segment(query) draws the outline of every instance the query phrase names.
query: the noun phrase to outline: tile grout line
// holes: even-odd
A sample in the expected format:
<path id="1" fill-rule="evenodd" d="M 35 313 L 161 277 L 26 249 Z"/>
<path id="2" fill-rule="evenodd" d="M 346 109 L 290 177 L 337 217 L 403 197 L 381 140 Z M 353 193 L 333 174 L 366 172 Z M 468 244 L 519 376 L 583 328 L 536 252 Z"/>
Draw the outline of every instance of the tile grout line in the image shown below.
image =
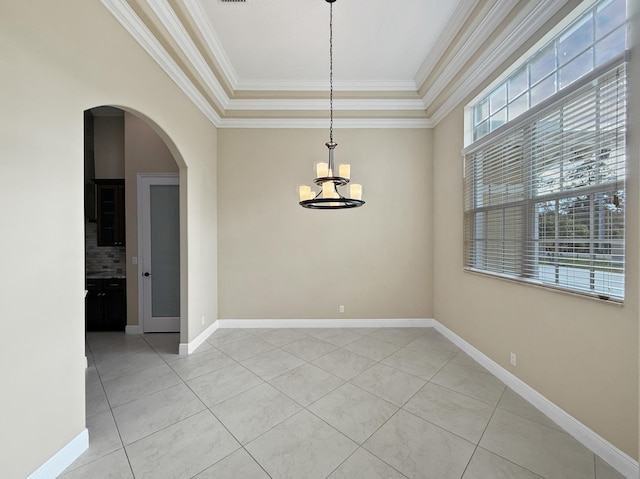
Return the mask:
<path id="1" fill-rule="evenodd" d="M 361 449 L 365 451 L 366 453 L 370 454 L 377 459 L 392 469 L 403 477 L 409 479 L 406 475 L 402 473 L 366 449 L 362 445 L 358 445 L 358 447 L 350 454 L 327 475 L 324 477 L 327 479 L 352 457 L 354 455 Z"/>
<path id="2" fill-rule="evenodd" d="M 278 391 L 286 397 L 294 402 L 301 407 L 301 409 L 292 414 L 283 420 L 279 422 L 249 441 L 247 445 L 261 437 L 280 425 L 287 420 L 303 411 L 306 411 L 321 421 L 329 427 L 333 429 L 337 432 L 345 437 L 352 442 L 358 446 L 353 452 L 353 453 L 348 456 L 349 457 L 359 449 L 362 446 L 355 441 L 354 441 L 343 433 L 327 422 L 308 409 L 308 406 L 320 400 L 325 397 L 329 394 L 348 382 L 334 375 L 328 371 L 324 371 L 329 374 L 333 377 L 335 377 L 341 381 L 341 384 L 337 386 L 333 389 L 314 401 L 307 406 L 301 405 L 296 399 L 292 398 L 269 382 L 297 368 L 293 368 L 288 370 L 273 378 L 266 380 L 259 376 L 258 377 L 264 382 L 261 384 L 267 384 L 271 387 Z M 242 448 L 246 450 L 249 454 L 264 471 L 264 468 L 260 462 L 255 459 L 249 452 L 246 448 L 227 427 L 222 421 L 221 419 L 217 417 L 213 412 L 210 407 L 209 409 L 214 416 L 227 430 L 241 446 Z M 309 361 L 307 361 L 301 358 L 297 358 L 303 360 L 304 364 L 297 367 L 302 367 L 303 365 L 308 364 L 312 366 L 319 367 L 314 365 Z M 285 344 L 281 346 L 276 346 L 276 349 L 286 352 L 281 348 L 293 342 L 298 341 L 296 340 L 292 341 L 292 342 Z M 244 393 L 249 390 L 239 393 L 236 395 L 219 402 L 218 404 L 232 398 Z M 250 371 L 254 374 L 256 374 L 250 370 L 240 363 L 236 361 L 239 365 L 244 367 Z M 377 458 L 386 464 L 387 463 L 383 461 L 375 455 L 373 456 Z M 337 349 L 343 349 L 343 347 L 336 346 Z M 261 385 L 257 385 L 252 388 L 248 389 L 250 390 Z M 376 363 L 369 367 L 373 367 Z M 329 354 L 334 351 L 326 353 Z M 383 400 L 387 403 L 389 401 Z M 300 338 L 299 340 L 304 338 Z M 393 466 L 388 465 L 391 467 Z M 315 338 L 318 339 L 320 338 Z M 269 343 L 272 344 L 274 343 Z M 356 354 L 358 353 L 353 353 Z M 321 369 L 323 368 L 318 368 Z"/>
<path id="3" fill-rule="evenodd" d="M 204 406 L 205 410 L 209 412 L 222 426 L 240 446 L 240 447 L 212 464 L 208 465 L 205 469 L 196 473 L 192 478 L 198 475 L 217 464 L 221 461 L 227 458 L 236 452 L 241 448 L 244 448 L 242 444 L 220 419 L 215 415 L 209 406 L 204 401 L 191 387 L 187 382 L 188 381 L 176 373 L 183 383 L 200 402 Z M 237 364 L 237 363 L 234 359 L 230 357 L 210 343 L 207 343 L 215 350 L 224 355 Z M 189 380 L 195 379 L 211 372 L 214 372 L 220 369 L 224 369 L 225 365 L 223 367 L 209 372 L 202 375 L 191 378 Z M 172 426 L 182 421 L 182 420 L 170 425 Z M 198 414 L 203 411 L 193 414 Z M 253 387 L 259 386 L 257 385 Z M 192 415 L 188 417 L 194 416 Z"/>
<path id="4" fill-rule="evenodd" d="M 354 451 L 337 466 L 336 469 L 341 465 L 359 449 L 362 447 L 362 446 L 352 439 L 347 436 L 341 431 L 340 431 L 320 417 L 308 409 L 309 406 L 322 399 L 337 389 L 347 383 L 351 380 L 344 380 L 336 376 L 329 371 L 323 371 L 340 380 L 341 383 L 330 391 L 329 391 L 319 398 L 318 398 L 307 406 L 302 405 L 296 400 L 288 395 L 283 391 L 282 391 L 269 382 L 293 370 L 303 366 L 307 364 L 323 369 L 311 363 L 311 362 L 297 356 L 292 355 L 301 360 L 304 361 L 304 364 L 297 367 L 284 372 L 274 377 L 267 380 L 259 376 L 258 376 L 263 382 L 262 384 L 254 386 L 246 391 L 241 392 L 236 395 L 219 402 L 218 404 L 232 398 L 244 393 L 259 386 L 263 384 L 267 384 L 301 407 L 299 410 L 287 417 L 283 420 L 276 424 L 271 427 L 257 436 L 247 443 L 247 445 L 251 443 L 266 434 L 286 421 L 292 417 L 298 414 L 302 411 L 306 411 L 340 434 L 344 436 L 358 446 L 354 449 Z M 208 408 L 214 416 L 225 428 L 234 438 L 240 445 L 252 458 L 267 474 L 271 477 L 268 473 L 256 458 L 246 449 L 246 445 L 241 443 L 237 438 L 227 427 L 222 421 L 221 419 L 216 416 L 210 408 Z M 286 352 L 288 352 L 282 349 L 282 348 L 292 343 L 305 338 L 301 338 L 279 346 L 274 345 L 276 349 Z M 327 343 L 337 347 L 332 351 L 330 351 L 323 356 L 325 356 L 338 349 L 343 349 L 348 343 L 342 346 L 337 346 L 332 343 Z M 253 374 L 256 374 L 238 361 L 234 359 L 236 363 L 248 370 Z M 381 461 L 385 464 L 389 465 L 392 469 L 397 470 L 391 466 L 378 457 L 372 454 L 375 457 Z M 364 370 L 359 373 L 360 374 L 374 366 L 379 363 L 375 363 L 370 366 Z M 312 337 L 321 341 L 328 342 L 314 336 L 308 334 L 307 337 Z M 331 475 L 335 470 L 335 469 L 328 474 Z M 381 398 L 380 399 L 388 403 L 389 402 Z M 262 353 L 259 353 L 252 357 L 257 356 Z M 237 340 L 232 342 L 237 342 L 241 340 Z M 359 356 L 361 356 L 356 353 L 352 353 Z M 320 358 L 315 358 L 311 361 L 318 359 Z M 263 341 L 270 342 L 268 341 L 263 339 Z M 355 339 L 353 342 L 358 341 Z M 366 451 L 369 452 L 371 455 L 371 451 Z M 406 477 L 403 473 L 402 476 Z M 245 359 L 251 359 L 250 357 Z M 360 337 L 365 337 L 364 335 Z M 287 354 L 292 354 L 291 352 Z M 364 355 L 360 357 L 365 357 Z M 392 406 L 396 407 L 395 405 Z"/>
<path id="5" fill-rule="evenodd" d="M 334 430 L 345 437 L 352 442 L 357 445 L 356 449 L 352 453 L 329 474 L 330 475 L 346 461 L 350 457 L 361 448 L 382 462 L 398 472 L 396 468 L 392 466 L 372 452 L 367 449 L 363 446 L 366 441 L 389 421 L 392 417 L 396 415 L 400 408 L 395 412 L 386 420 L 370 435 L 361 443 L 359 443 L 351 438 L 321 417 L 317 416 L 314 412 L 304 408 L 308 412 Z M 400 473 L 402 476 L 406 477 L 404 474 Z M 392 405 L 396 408 L 398 406 Z"/>
<path id="6" fill-rule="evenodd" d="M 183 378 L 172 368 L 167 360 L 158 353 L 154 346 L 149 343 L 145 338 L 143 338 L 149 345 L 161 358 L 165 363 L 191 392 L 198 400 L 204 408 L 202 410 L 189 415 L 172 424 L 166 426 L 151 433 L 146 436 L 137 439 L 131 443 L 125 446 L 123 440 L 123 447 L 128 460 L 133 475 L 135 479 L 135 474 L 131 465 L 131 464 L 126 447 L 131 445 L 139 441 L 149 437 L 154 434 L 167 429 L 176 425 L 192 417 L 205 411 L 209 411 L 212 415 L 238 443 L 242 448 L 242 444 L 235 437 L 226 427 L 215 415 L 198 395 L 191 388 L 187 382 L 187 380 Z M 212 464 L 209 465 L 204 469 L 196 474 L 196 476 L 205 470 L 211 467 L 232 454 L 238 450 L 238 448 L 231 453 Z M 156 392 L 162 392 L 176 385 L 174 385 Z M 214 349 L 222 354 L 225 353 L 211 345 Z M 136 400 L 145 398 L 150 396 L 150 395 L 146 395 L 136 399 Z M 115 417 L 114 420 L 115 423 Z M 117 422 L 116 425 L 117 428 Z"/>
<path id="7" fill-rule="evenodd" d="M 285 393 L 281 391 L 270 383 L 269 381 L 274 379 L 296 368 L 286 371 L 279 375 L 269 380 L 266 380 L 233 358 L 230 357 L 236 364 L 242 367 L 260 379 L 263 382 L 248 389 L 216 403 L 209 407 L 207 409 L 234 439 L 240 446 L 240 448 L 211 465 L 207 467 L 207 469 L 218 463 L 231 455 L 241 448 L 252 458 L 255 462 L 270 478 L 272 477 L 264 467 L 250 452 L 245 446 L 256 440 L 265 434 L 269 432 L 290 418 L 301 412 L 302 410 L 306 410 L 306 408 L 300 404 L 294 399 L 290 397 Z M 264 385 L 265 383 L 299 406 L 302 407 L 301 408 L 281 421 L 279 422 L 249 441 L 244 445 L 227 426 L 211 409 L 211 408 L 228 400 L 238 396 L 258 387 Z M 281 350 L 281 346 L 277 346 L 263 339 L 266 342 L 274 346 L 274 349 Z M 243 360 L 246 360 L 264 353 L 259 353 Z M 243 340 L 241 339 L 228 343 L 230 344 Z M 301 358 L 297 358 L 304 361 L 304 364 L 310 364 Z M 288 343 L 283 345 L 284 346 L 292 343 Z M 194 394 L 198 395 L 193 391 Z"/>
<path id="8" fill-rule="evenodd" d="M 127 463 L 131 472 L 133 478 L 135 479 L 135 475 L 128 452 L 125 446 L 120 429 L 117 422 L 113 411 L 113 407 L 104 387 L 104 383 L 101 376 L 99 374 L 101 385 L 105 394 L 105 398 L 109 406 L 109 410 L 121 443 L 123 452 L 127 460 Z M 96 365 L 96 371 L 99 375 L 98 369 Z M 106 456 L 105 454 L 101 458 Z"/>
<path id="9" fill-rule="evenodd" d="M 375 454 L 371 451 L 364 447 L 364 443 L 368 440 L 384 426 L 388 422 L 402 409 L 404 412 L 403 406 L 421 390 L 424 386 L 424 385 L 406 401 L 399 407 L 374 393 L 366 390 L 355 384 L 351 383 L 351 379 L 352 380 L 378 364 L 382 364 L 382 361 L 391 355 L 395 354 L 399 350 L 405 346 L 401 346 L 394 352 L 380 361 L 376 362 L 370 366 L 359 373 L 348 381 L 345 381 L 343 385 L 347 383 L 367 393 L 372 395 L 381 400 L 397 408 L 397 410 L 388 418 L 366 438 L 359 444 L 358 442 L 354 441 L 336 428 L 314 413 L 306 408 L 305 409 L 323 422 L 337 431 L 355 443 L 358 444 L 358 448 L 351 454 L 339 465 L 332 471 L 329 475 L 333 473 L 337 469 L 350 457 L 361 448 L 397 472 L 404 477 L 408 477 L 399 471 L 394 467 Z M 311 405 L 325 397 L 326 395 L 310 404 Z M 341 347 L 340 349 L 344 349 L 346 351 L 352 352 Z M 405 371 L 398 370 L 407 374 Z M 376 361 L 370 358 L 366 358 L 374 361 Z M 425 385 L 429 382 L 426 380 Z M 418 379 L 425 380 L 420 378 Z"/>
<path id="10" fill-rule="evenodd" d="M 496 406 L 494 413 L 499 410 L 510 415 L 512 415 L 521 419 L 527 421 L 555 432 L 565 434 L 572 439 L 575 440 L 574 438 L 565 431 L 560 429 L 560 430 L 546 425 L 518 414 L 505 409 L 499 407 L 499 402 Z M 540 477 L 544 477 L 539 473 L 532 471 L 528 468 L 523 465 L 517 463 L 513 460 L 503 456 L 501 454 L 479 446 L 482 449 L 503 459 Z M 594 457 L 594 465 L 595 463 L 596 454 L 589 450 L 589 454 L 592 454 Z M 505 392 L 509 388 L 505 386 Z M 595 477 L 595 468 L 594 470 L 594 479 Z M 493 413 L 491 418 L 493 420 Z"/>
<path id="11" fill-rule="evenodd" d="M 416 415 L 404 409 L 404 406 L 420 392 L 426 385 L 430 383 L 431 379 L 425 380 L 425 384 L 401 405 L 394 414 L 393 414 L 386 420 L 371 434 L 363 441 L 361 447 L 371 454 L 375 457 L 391 467 L 395 470 L 396 469 L 374 453 L 368 449 L 364 447 L 364 444 L 374 435 L 381 429 L 401 410 L 414 416 L 426 421 L 442 430 L 447 432 L 451 434 L 455 434 L 451 432 Z M 446 365 L 450 363 L 455 355 L 445 363 L 432 377 L 432 378 L 442 370 Z M 469 462 L 474 455 L 473 454 L 469 457 Z M 374 394 L 361 388 L 359 388 L 371 394 Z M 375 393 L 374 396 L 379 397 Z M 398 350 L 403 348 L 401 346 Z M 379 362 L 375 364 L 382 364 Z M 358 387 L 357 385 L 353 384 L 354 386 Z M 385 400 L 382 397 L 381 399 Z M 456 435 L 457 437 L 461 436 Z M 405 371 L 399 370 L 403 372 Z M 419 378 L 423 380 L 423 378 Z M 465 440 L 467 439 L 461 438 Z M 407 374 L 409 373 L 404 372 Z M 405 474 L 400 473 L 403 475 Z M 396 407 L 394 403 L 395 408 Z M 391 353 L 394 354 L 396 353 Z M 413 376 L 416 377 L 418 376 Z"/>
<path id="12" fill-rule="evenodd" d="M 181 376 L 173 369 L 168 361 L 160 354 L 156 348 L 143 337 L 142 339 L 149 347 L 152 351 L 160 357 L 163 361 L 174 373 L 187 388 L 193 393 L 203 406 L 205 408 L 202 410 L 208 410 L 225 429 L 236 441 L 240 446 L 240 448 L 244 449 L 249 454 L 250 454 L 244 446 L 219 418 L 214 414 L 210 407 L 208 407 L 200 397 L 187 383 L 187 381 L 202 376 L 202 375 L 193 378 L 185 379 Z M 101 386 L 105 395 L 105 397 L 109 406 L 109 410 L 115 426 L 118 433 L 119 438 L 122 445 L 123 452 L 124 452 L 128 462 L 131 473 L 135 476 L 127 450 L 127 446 L 125 445 L 116 420 L 113 411 L 114 407 L 109 400 L 104 389 L 104 383 L 96 365 L 96 372 L 100 381 Z M 262 383 L 237 394 L 215 404 L 220 404 L 220 403 L 237 396 L 257 387 L 263 384 L 267 384 L 271 387 L 283 394 L 286 397 L 293 401 L 302 408 L 293 414 L 289 416 L 279 423 L 275 425 L 271 428 L 250 441 L 251 442 L 272 429 L 276 427 L 280 424 L 301 411 L 306 410 L 312 414 L 311 411 L 308 411 L 305 406 L 299 403 L 294 399 L 290 397 L 268 382 L 276 377 L 270 379 L 270 380 L 266 380 L 256 375 L 259 378 L 263 381 Z M 129 445 L 133 444 L 154 434 L 161 431 L 173 426 L 203 411 L 197 411 L 199 412 L 190 415 L 173 424 L 164 427 L 146 436 L 137 439 L 130 444 Z M 210 346 L 214 349 L 227 357 L 232 361 L 250 372 L 255 375 L 256 374 L 238 361 L 224 353 L 224 351 L 220 350 L 215 346 L 209 343 Z M 157 392 L 161 392 L 177 385 L 173 385 L 168 387 L 147 395 L 145 395 L 117 406 L 116 407 L 124 406 L 125 405 L 138 400 L 143 399 L 157 393 Z M 108 380 L 110 381 L 118 379 L 150 369 L 158 366 L 155 366 L 131 373 L 115 378 Z M 335 388 L 325 394 L 323 397 L 332 392 L 343 384 L 345 384 L 347 381 L 342 380 L 341 378 L 336 378 L 343 382 Z M 282 350 L 281 348 L 297 340 L 294 340 L 281 346 L 277 346 L 272 343 L 268 343 L 273 345 L 275 349 Z M 112 451 L 88 463 L 87 464 L 93 463 L 97 460 L 102 458 L 109 454 L 116 452 Z M 310 362 L 301 358 L 297 358 L 303 360 L 305 364 L 311 364 Z M 207 469 L 217 463 L 225 458 L 221 458 L 220 460 L 215 463 L 208 466 Z M 242 340 L 242 337 L 241 339 L 229 342 L 229 344 Z M 333 428 L 333 427 L 320 418 L 319 419 L 329 426 Z M 256 463 L 264 470 L 261 464 L 256 460 Z M 289 371 L 285 371 L 276 378 L 286 373 Z M 339 430 L 338 433 L 343 434 Z M 227 458 L 230 454 L 224 457 Z M 339 349 L 341 347 L 335 346 Z M 217 368 L 222 370 L 224 368 Z M 82 464 L 84 465 L 79 467 L 85 466 L 86 464 Z M 236 449 L 235 452 L 240 449 Z M 296 369 L 295 367 L 291 370 Z M 86 344 L 90 347 L 91 350 L 90 345 Z M 119 448 L 115 450 L 119 450 Z M 251 456 L 254 460 L 253 456 Z M 93 358 L 93 351 L 92 356 Z M 209 374 L 205 373 L 203 374 Z"/>
<path id="13" fill-rule="evenodd" d="M 73 463 L 71 464 L 62 472 L 61 477 L 63 477 L 79 469 L 94 463 L 103 458 L 121 449 L 124 451 L 124 444 L 121 437 L 114 418 L 111 406 L 104 390 L 104 386 L 98 370 L 95 364 L 95 359 L 93 367 L 94 366 L 99 379 L 101 388 L 105 394 L 105 398 L 109 407 L 108 413 L 109 412 L 116 428 L 122 447 L 118 448 L 77 467 L 72 469 L 68 469 Z M 105 413 L 107 412 L 107 410 L 94 414 L 92 417 L 98 414 Z M 88 418 L 86 415 L 86 405 L 85 408 L 85 425 Z M 91 350 L 90 344 L 86 342 L 86 346 Z M 129 466 L 133 474 L 129 460 L 127 455 L 127 461 L 129 462 Z M 86 382 L 85 380 L 85 398 L 86 396 Z M 91 351 L 91 356 L 93 357 L 93 352 Z M 87 449 L 83 454 L 89 450 Z M 89 443 L 89 448 L 91 445 Z M 126 451 L 125 454 L 126 457 Z"/>
<path id="14" fill-rule="evenodd" d="M 272 479 L 272 477 L 269 473 L 259 461 L 251 454 L 249 450 L 246 449 L 244 445 L 241 445 L 242 448 L 255 462 L 265 473 L 270 479 Z"/>
<path id="15" fill-rule="evenodd" d="M 251 443 L 301 412 L 305 411 L 358 446 L 332 470 L 328 473 L 327 477 L 331 475 L 353 456 L 360 449 L 362 449 L 399 473 L 403 477 L 407 477 L 373 453 L 364 447 L 364 444 L 374 435 L 380 431 L 391 419 L 397 415 L 400 410 L 423 420 L 436 427 L 468 442 L 472 442 L 442 427 L 420 416 L 405 409 L 408 403 L 420 393 L 428 384 L 432 384 L 452 392 L 479 402 L 486 405 L 491 406 L 491 405 L 470 395 L 433 382 L 433 379 L 446 367 L 451 364 L 455 364 L 461 368 L 496 378 L 490 372 L 486 371 L 478 370 L 464 363 L 455 361 L 464 352 L 460 349 L 454 354 L 428 379 L 416 375 L 408 372 L 398 367 L 382 363 L 387 359 L 405 348 L 419 338 L 424 336 L 430 328 L 424 328 L 425 330 L 410 341 L 401 346 L 390 341 L 385 341 L 376 337 L 370 339 L 381 341 L 392 345 L 397 349 L 393 352 L 378 361 L 345 348 L 351 344 L 361 339 L 368 337 L 379 329 L 368 332 L 355 339 L 340 346 L 308 333 L 304 332 L 304 336 L 279 345 L 274 344 L 261 338 L 259 334 L 247 333 L 248 337 L 256 338 L 266 342 L 275 348 L 269 351 L 279 351 L 293 356 L 302 361 L 300 365 L 283 372 L 274 377 L 268 379 L 264 379 L 239 361 L 230 356 L 213 344 L 206 342 L 212 348 L 201 352 L 204 353 L 210 350 L 215 351 L 227 358 L 232 362 L 228 366 L 224 366 L 188 379 L 184 378 L 177 373 L 173 368 L 170 361 L 164 356 L 161 350 L 163 345 L 159 344 L 155 346 L 148 341 L 147 338 L 142 337 L 143 342 L 162 360 L 179 379 L 179 384 L 184 384 L 188 389 L 198 400 L 204 409 L 192 414 L 158 430 L 134 441 L 131 444 L 148 437 L 194 416 L 206 410 L 214 417 L 240 446 L 231 453 L 212 464 L 198 473 L 196 475 L 211 467 L 227 458 L 241 449 L 243 449 L 270 478 L 271 476 L 262 465 L 248 450 L 245 446 Z M 227 426 L 219 419 L 211 409 L 217 405 L 252 390 L 264 384 L 267 384 L 300 407 L 300 409 L 287 417 L 249 441 L 244 445 L 240 442 Z M 395 412 L 361 442 L 355 441 L 345 434 L 314 413 L 309 409 L 312 405 L 325 398 L 346 384 L 348 384 L 376 397 L 380 400 L 397 408 Z M 375 366 L 380 364 L 408 375 L 424 381 L 423 385 L 405 401 L 399 407 L 385 399 L 351 382 L 353 380 Z M 190 386 L 187 382 L 211 373 L 234 365 L 241 367 L 260 379 L 261 383 L 251 387 L 245 391 L 240 392 L 209 406 L 204 401 Z M 340 384 L 325 393 L 305 406 L 271 383 L 278 378 L 305 365 L 311 365 L 334 377 L 340 381 Z M 313 363 L 314 362 L 337 351 L 343 351 L 374 362 L 356 374 L 356 375 L 348 379 L 344 379 L 318 365 Z M 500 404 L 505 397 L 508 387 L 501 382 L 503 386 L 500 396 L 495 404 L 478 440 L 474 445 L 474 448 L 466 464 L 461 477 L 467 472 L 472 461 L 479 449 L 500 458 L 537 476 L 538 474 L 519 464 L 510 459 L 504 457 L 480 446 L 480 444 L 484 437 L 496 413 L 499 409 L 520 418 L 525 419 L 534 423 L 552 429 L 556 429 L 533 419 L 530 419 L 517 413 L 501 408 Z M 170 386 L 119 405 L 114 408 L 106 393 L 102 376 L 97 365 L 100 361 L 96 361 L 92 346 L 89 341 L 84 341 L 91 357 L 94 369 L 107 403 L 113 421 L 132 475 L 135 477 L 127 449 L 124 443 L 118 424 L 115 419 L 114 409 L 118 407 L 123 406 L 137 400 L 146 398 L 152 395 L 176 386 L 174 385 Z M 317 357 L 310 360 L 305 359 L 283 349 L 293 343 L 307 338 L 311 338 L 328 343 L 336 348 Z M 594 479 L 597 477 L 597 459 L 596 454 L 592 453 L 592 467 Z M 143 369 L 111 379 L 106 382 L 113 381 L 134 374 L 142 372 L 157 366 Z M 80 466 L 76 469 L 89 465 L 119 450 L 119 448 L 114 451 L 109 452 L 94 460 Z M 236 340 L 228 341 L 229 345 L 247 338 L 241 338 Z M 265 353 L 259 353 L 243 360 L 244 361 Z M 98 345 L 103 346 L 98 342 L 94 340 L 94 347 Z M 559 431 L 567 433 L 563 429 Z M 242 328 L 233 328 L 235 329 L 242 330 Z M 415 349 L 408 348 L 412 351 Z M 132 353 L 137 354 L 134 350 Z"/>
<path id="16" fill-rule="evenodd" d="M 388 403 L 399 409 L 395 412 L 386 420 L 371 434 L 365 439 L 362 444 L 364 444 L 368 440 L 384 426 L 388 422 L 401 410 L 405 412 L 410 413 L 404 409 L 404 406 L 414 397 L 428 384 L 429 384 L 429 380 L 425 380 L 425 384 L 407 399 L 401 406 L 397 406 L 392 403 Z M 373 393 L 362 388 L 355 384 L 352 385 L 379 398 L 386 401 L 384 398 L 381 398 L 377 395 Z M 379 459 L 383 460 L 380 458 L 372 452 L 365 448 L 367 451 Z"/>
<path id="17" fill-rule="evenodd" d="M 493 408 L 491 415 L 484 428 L 477 442 L 474 446 L 474 450 L 469 458 L 461 476 L 463 477 L 477 451 L 487 429 L 498 407 L 500 401 L 504 395 L 506 390 L 506 386 L 505 386 L 498 400 Z"/>
<path id="18" fill-rule="evenodd" d="M 109 406 L 109 411 L 114 422 L 122 447 L 107 453 L 77 468 L 83 467 L 103 458 L 112 453 L 122 449 L 126 457 L 132 474 L 135 479 L 135 476 L 129 455 L 126 447 L 131 445 L 150 436 L 175 425 L 200 413 L 208 409 L 211 413 L 225 428 L 231 434 L 223 423 L 213 414 L 202 400 L 189 386 L 183 378 L 176 374 L 180 380 L 195 396 L 202 405 L 204 409 L 189 415 L 174 423 L 161 428 L 145 436 L 139 438 L 129 444 L 125 444 L 121 434 L 120 429 L 113 413 L 113 409 L 119 407 L 129 404 L 138 400 L 146 398 L 152 395 L 166 390 L 176 386 L 174 385 L 162 389 L 150 394 L 145 395 L 117 406 L 113 407 L 111 404 L 105 390 L 105 397 Z M 168 365 L 167 361 L 159 355 L 153 346 L 147 343 L 165 362 Z M 99 379 L 104 392 L 104 385 L 101 378 Z M 241 445 L 241 444 L 238 440 L 237 442 Z M 126 375 L 121 377 L 128 376 Z M 235 438 L 235 436 L 231 435 Z"/>
<path id="19" fill-rule="evenodd" d="M 497 453 L 484 448 L 485 447 L 480 446 L 480 442 L 481 442 L 495 414 L 498 411 L 500 402 L 506 393 L 509 387 L 505 386 L 501 395 L 492 412 L 491 416 L 488 421 L 483 431 L 471 457 L 469 463 L 479 448 L 491 454 L 493 454 L 512 464 L 513 464 L 537 476 L 542 477 L 541 475 L 529 469 L 523 465 L 517 463 L 512 460 L 501 455 Z M 514 414 L 515 415 L 524 419 L 524 417 Z M 595 477 L 595 471 L 594 473 L 594 479 Z M 466 467 L 465 470 L 466 473 Z"/>

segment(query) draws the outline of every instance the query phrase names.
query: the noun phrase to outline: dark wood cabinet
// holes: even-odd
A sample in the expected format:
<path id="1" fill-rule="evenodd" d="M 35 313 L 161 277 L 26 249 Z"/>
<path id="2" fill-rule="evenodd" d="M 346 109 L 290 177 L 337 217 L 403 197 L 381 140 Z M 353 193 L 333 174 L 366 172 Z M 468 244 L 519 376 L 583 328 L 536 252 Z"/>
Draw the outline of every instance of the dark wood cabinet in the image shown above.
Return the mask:
<path id="1" fill-rule="evenodd" d="M 107 180 L 95 179 L 96 187 L 97 219 L 97 246 L 125 246 L 125 201 L 124 180 L 114 179 L 105 179 Z"/>
<path id="2" fill-rule="evenodd" d="M 88 280 L 85 285 L 87 292 L 85 299 L 85 316 L 86 330 L 90 331 L 101 330 L 97 327 L 104 322 L 101 320 L 102 298 L 102 288 L 100 283 L 99 285 L 99 280 L 94 280 L 90 281 Z"/>
<path id="3" fill-rule="evenodd" d="M 126 279 L 115 278 L 117 279 L 91 279 L 86 281 L 86 288 L 88 292 L 85 301 L 85 309 L 86 331 L 124 331 L 126 324 Z"/>

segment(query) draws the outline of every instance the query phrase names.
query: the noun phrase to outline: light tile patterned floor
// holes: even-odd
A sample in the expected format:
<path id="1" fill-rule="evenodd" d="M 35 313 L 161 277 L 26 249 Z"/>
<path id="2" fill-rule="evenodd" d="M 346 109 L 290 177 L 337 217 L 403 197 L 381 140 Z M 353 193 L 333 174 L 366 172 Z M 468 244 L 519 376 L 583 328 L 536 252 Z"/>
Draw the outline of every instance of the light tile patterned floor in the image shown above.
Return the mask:
<path id="1" fill-rule="evenodd" d="M 120 333 L 88 333 L 87 338 L 87 424 L 90 436 L 90 449 L 65 471 L 61 478 L 124 479 L 240 479 L 391 479 L 412 478 L 473 479 L 624 479 L 621 475 L 572 438 L 432 328 L 349 328 L 339 329 L 224 329 L 216 331 L 191 357 L 177 356 L 178 334 L 125 335 Z"/>

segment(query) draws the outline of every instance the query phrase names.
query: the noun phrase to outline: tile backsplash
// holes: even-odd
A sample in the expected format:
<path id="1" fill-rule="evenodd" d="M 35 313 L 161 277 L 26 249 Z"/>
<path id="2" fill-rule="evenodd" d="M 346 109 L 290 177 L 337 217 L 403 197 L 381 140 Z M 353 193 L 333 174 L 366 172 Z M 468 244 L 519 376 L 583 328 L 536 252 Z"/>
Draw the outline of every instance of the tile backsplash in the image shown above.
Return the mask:
<path id="1" fill-rule="evenodd" d="M 127 275 L 125 271 L 126 261 L 125 246 L 97 246 L 97 223 L 93 221 L 86 221 L 85 226 L 85 268 L 87 277 L 98 278 L 123 278 Z"/>

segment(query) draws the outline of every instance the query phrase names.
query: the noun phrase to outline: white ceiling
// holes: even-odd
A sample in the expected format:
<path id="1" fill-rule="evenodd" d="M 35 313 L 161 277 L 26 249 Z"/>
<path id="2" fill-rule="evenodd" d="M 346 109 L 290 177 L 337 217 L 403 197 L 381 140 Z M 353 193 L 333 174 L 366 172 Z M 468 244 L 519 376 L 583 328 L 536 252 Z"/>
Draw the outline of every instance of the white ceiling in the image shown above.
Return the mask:
<path id="1" fill-rule="evenodd" d="M 324 0 L 255 0 L 224 2 L 217 0 L 100 0 L 105 7 L 211 121 L 216 127 L 279 127 L 302 128 L 325 127 L 328 112 L 329 62 L 329 4 Z M 336 127 L 365 128 L 426 128 L 436 124 L 533 36 L 544 33 L 541 29 L 557 12 L 573 0 L 337 0 L 334 4 L 334 72 Z"/>
<path id="2" fill-rule="evenodd" d="M 329 69 L 329 16 L 330 4 L 322 0 L 249 0 L 245 3 L 225 3 L 215 0 L 190 0 L 184 1 L 194 17 L 205 21 L 199 24 L 209 42 L 218 42 L 228 61 L 228 76 L 235 79 L 239 87 L 258 89 L 272 87 L 276 89 L 279 83 L 288 89 L 307 89 L 318 82 L 327 88 Z M 473 4 L 467 0 L 338 0 L 333 5 L 334 80 L 342 85 L 351 84 L 352 89 L 368 83 L 382 83 L 397 86 L 400 90 L 411 84 L 416 91 L 416 76 L 427 55 L 434 47 L 459 3 Z"/>

